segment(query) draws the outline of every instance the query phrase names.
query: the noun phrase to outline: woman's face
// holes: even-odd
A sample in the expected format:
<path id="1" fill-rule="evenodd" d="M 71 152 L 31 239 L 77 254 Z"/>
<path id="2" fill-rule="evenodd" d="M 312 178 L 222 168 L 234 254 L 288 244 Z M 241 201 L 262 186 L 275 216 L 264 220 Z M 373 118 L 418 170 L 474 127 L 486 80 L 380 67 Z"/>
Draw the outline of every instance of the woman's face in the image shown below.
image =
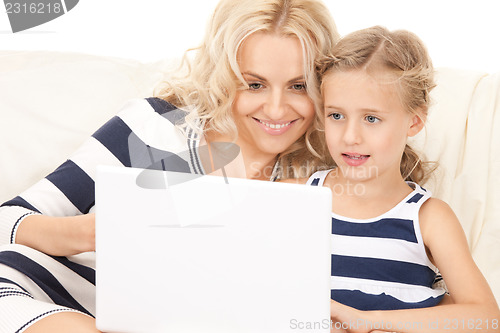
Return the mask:
<path id="1" fill-rule="evenodd" d="M 243 77 L 250 88 L 242 87 L 238 92 L 232 109 L 235 122 L 238 129 L 238 136 L 237 143 L 243 151 L 252 154 L 266 154 L 272 158 L 285 150 L 304 134 L 313 121 L 314 113 L 314 105 L 306 91 L 303 57 L 301 44 L 296 37 L 282 37 L 274 34 L 264 33 L 254 33 L 244 41 L 238 53 L 238 63 Z"/>

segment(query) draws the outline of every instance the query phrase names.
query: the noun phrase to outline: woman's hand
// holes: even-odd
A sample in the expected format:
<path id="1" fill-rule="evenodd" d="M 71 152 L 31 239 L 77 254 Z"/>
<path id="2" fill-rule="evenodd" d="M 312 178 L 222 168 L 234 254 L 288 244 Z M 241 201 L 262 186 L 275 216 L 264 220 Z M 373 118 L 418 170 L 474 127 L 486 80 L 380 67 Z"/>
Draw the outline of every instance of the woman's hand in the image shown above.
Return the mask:
<path id="1" fill-rule="evenodd" d="M 19 226 L 16 235 L 16 243 L 30 247 L 50 255 L 57 256 L 68 256 L 90 251 L 95 251 L 95 213 L 68 217 L 53 217 L 41 215 L 31 215 L 25 218 Z"/>

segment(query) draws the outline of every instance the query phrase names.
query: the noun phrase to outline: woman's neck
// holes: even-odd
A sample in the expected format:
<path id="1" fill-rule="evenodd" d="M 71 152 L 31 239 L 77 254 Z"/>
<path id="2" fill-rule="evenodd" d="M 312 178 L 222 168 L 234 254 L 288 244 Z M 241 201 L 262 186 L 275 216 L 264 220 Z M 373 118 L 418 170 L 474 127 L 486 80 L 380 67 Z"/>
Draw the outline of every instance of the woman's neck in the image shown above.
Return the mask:
<path id="1" fill-rule="evenodd" d="M 265 154 L 251 147 L 239 146 L 240 151 L 237 157 L 226 165 L 223 170 L 226 176 L 231 177 L 264 180 L 270 180 L 272 175 L 277 158 L 277 156 Z M 200 143 L 200 145 L 207 144 L 208 148 L 212 147 L 210 144 L 217 142 L 234 142 L 231 138 L 221 135 L 207 133 L 204 138 Z M 215 175 L 223 175 L 222 170 L 216 170 L 213 172 L 207 172 L 208 174 Z M 209 166 L 206 168 L 204 164 L 205 170 L 211 170 Z M 238 145 L 237 140 L 234 145 Z"/>
<path id="2" fill-rule="evenodd" d="M 242 157 L 244 162 L 244 166 L 246 173 L 246 178 L 250 179 L 265 180 L 270 180 L 273 174 L 273 171 L 276 163 L 277 157 L 275 156 L 268 156 L 264 154 L 260 154 L 253 151 L 246 151 L 246 152 L 242 150 Z"/>

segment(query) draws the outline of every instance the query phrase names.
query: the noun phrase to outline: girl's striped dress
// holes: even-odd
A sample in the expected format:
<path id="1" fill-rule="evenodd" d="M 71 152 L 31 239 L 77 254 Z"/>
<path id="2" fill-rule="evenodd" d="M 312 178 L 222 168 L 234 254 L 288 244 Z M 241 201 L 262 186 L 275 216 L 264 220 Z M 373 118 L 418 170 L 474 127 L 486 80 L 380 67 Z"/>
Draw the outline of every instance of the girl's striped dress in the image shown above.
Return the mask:
<path id="1" fill-rule="evenodd" d="M 430 261 L 427 256 L 419 225 L 419 211 L 421 206 L 432 195 L 416 183 L 408 183 L 414 190 L 393 208 L 380 216 L 370 219 L 353 219 L 332 213 L 331 258 L 331 298 L 343 304 L 362 310 L 382 310 L 430 307 L 438 304 L 446 292 L 444 288 L 436 287 L 435 283 L 440 277 L 436 268 Z M 309 179 L 307 185 L 321 186 L 330 170 L 316 172 Z"/>

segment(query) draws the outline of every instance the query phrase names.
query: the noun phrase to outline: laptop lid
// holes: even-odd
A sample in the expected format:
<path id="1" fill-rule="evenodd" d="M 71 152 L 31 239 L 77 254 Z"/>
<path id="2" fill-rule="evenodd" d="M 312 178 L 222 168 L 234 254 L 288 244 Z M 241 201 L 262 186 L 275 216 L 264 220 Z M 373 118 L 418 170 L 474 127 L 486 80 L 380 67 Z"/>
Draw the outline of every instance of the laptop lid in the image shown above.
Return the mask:
<path id="1" fill-rule="evenodd" d="M 187 177 L 179 173 L 128 168 L 100 167 L 97 174 L 96 187 L 96 317 L 98 329 L 108 332 L 296 332 L 302 329 L 309 331 L 314 324 L 316 332 L 329 332 L 331 193 L 327 188 L 210 176 Z"/>

